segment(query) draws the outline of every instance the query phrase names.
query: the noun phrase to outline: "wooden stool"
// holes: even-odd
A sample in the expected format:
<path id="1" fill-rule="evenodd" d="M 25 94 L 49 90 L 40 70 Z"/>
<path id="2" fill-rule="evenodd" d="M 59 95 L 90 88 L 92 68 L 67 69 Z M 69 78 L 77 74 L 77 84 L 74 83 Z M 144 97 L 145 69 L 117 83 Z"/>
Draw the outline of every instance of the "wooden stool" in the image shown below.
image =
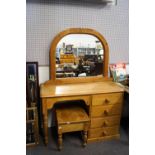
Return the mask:
<path id="1" fill-rule="evenodd" d="M 87 140 L 87 132 L 89 127 L 90 121 L 90 120 L 87 114 L 84 109 L 78 106 L 65 106 L 67 107 L 63 107 L 56 109 L 57 128 L 58 132 L 58 146 L 60 151 L 62 148 L 62 134 L 65 133 L 75 131 L 85 131 L 82 133 L 84 133 L 83 137 L 84 141 L 83 146 L 86 146 Z"/>

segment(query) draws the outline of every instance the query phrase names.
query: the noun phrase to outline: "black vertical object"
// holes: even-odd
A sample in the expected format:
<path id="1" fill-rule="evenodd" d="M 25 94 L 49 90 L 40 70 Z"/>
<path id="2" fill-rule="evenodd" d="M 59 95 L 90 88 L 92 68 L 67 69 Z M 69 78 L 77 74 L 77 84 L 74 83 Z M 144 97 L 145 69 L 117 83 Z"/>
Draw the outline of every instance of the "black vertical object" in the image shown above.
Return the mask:
<path id="1" fill-rule="evenodd" d="M 39 106 L 39 84 L 38 69 L 38 62 L 26 62 L 26 98 L 28 106 L 29 107 L 31 107 L 32 102 L 35 102 L 37 106 L 38 104 Z"/>
<path id="2" fill-rule="evenodd" d="M 38 116 L 38 120 L 39 132 L 41 132 L 41 110 L 40 97 L 39 92 L 40 94 L 39 88 L 39 84 L 38 67 L 38 62 L 26 62 L 26 99 L 27 107 L 31 107 L 35 105 L 32 105 L 35 103 L 36 108 L 37 106 Z"/>

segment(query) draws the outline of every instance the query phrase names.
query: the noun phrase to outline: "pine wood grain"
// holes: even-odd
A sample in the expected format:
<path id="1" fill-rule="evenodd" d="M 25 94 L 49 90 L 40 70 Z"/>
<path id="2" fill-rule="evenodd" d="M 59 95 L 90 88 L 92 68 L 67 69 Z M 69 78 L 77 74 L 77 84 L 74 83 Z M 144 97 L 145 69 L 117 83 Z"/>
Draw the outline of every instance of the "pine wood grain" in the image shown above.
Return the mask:
<path id="1" fill-rule="evenodd" d="M 80 95 L 84 95 L 99 94 L 103 94 L 119 92 L 124 92 L 124 89 L 113 82 L 111 81 L 106 81 L 102 82 L 93 82 L 87 83 L 69 84 L 60 85 L 52 84 L 42 84 L 41 87 L 40 96 L 43 97 L 56 97 Z"/>
<path id="2" fill-rule="evenodd" d="M 120 115 L 116 116 L 104 117 L 95 118 L 92 118 L 91 120 L 91 124 L 90 128 L 95 128 L 108 127 L 115 126 L 120 124 Z"/>

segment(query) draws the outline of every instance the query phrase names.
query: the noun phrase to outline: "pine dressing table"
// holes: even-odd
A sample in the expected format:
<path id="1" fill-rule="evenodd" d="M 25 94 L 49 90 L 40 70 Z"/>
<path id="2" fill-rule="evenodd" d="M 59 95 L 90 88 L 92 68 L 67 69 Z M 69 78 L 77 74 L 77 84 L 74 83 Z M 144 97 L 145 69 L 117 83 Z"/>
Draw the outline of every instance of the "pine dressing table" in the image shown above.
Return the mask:
<path id="1" fill-rule="evenodd" d="M 108 45 L 106 41 L 102 35 L 96 31 L 91 29 L 77 28 L 71 28 L 59 33 L 54 39 L 51 44 L 50 55 L 50 80 L 46 82 L 40 86 L 40 95 L 42 102 L 43 123 L 45 144 L 48 144 L 48 110 L 52 109 L 55 104 L 62 101 L 79 100 L 83 100 L 88 107 L 89 115 L 91 121 L 90 126 L 88 133 L 88 137 L 87 142 L 91 142 L 115 138 L 119 138 L 119 129 L 120 119 L 122 108 L 124 89 L 112 81 L 112 79 L 108 77 L 109 50 Z M 104 50 L 103 67 L 103 71 L 102 75 L 83 77 L 58 78 L 56 78 L 56 60 L 55 62 L 56 49 L 58 42 L 65 36 L 71 34 L 87 34 L 92 35 L 99 39 L 102 45 Z"/>

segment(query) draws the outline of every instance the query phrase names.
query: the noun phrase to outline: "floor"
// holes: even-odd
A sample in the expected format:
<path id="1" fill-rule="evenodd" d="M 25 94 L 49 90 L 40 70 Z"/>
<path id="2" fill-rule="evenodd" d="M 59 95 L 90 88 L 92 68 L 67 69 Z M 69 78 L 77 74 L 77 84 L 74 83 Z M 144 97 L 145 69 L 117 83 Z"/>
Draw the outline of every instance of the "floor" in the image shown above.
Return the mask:
<path id="1" fill-rule="evenodd" d="M 27 148 L 26 153 L 26 155 L 53 155 L 51 154 L 58 155 L 129 155 L 129 140 L 128 131 L 123 128 L 122 126 L 120 132 L 121 136 L 119 140 L 114 140 L 104 141 L 92 143 L 87 144 L 86 148 L 82 147 L 81 134 L 80 132 L 68 133 L 64 134 L 63 137 L 63 147 L 62 151 L 58 151 L 57 144 L 57 133 L 55 128 L 50 128 L 49 131 L 49 142 L 48 146 L 45 146 L 43 143 L 42 138 L 40 138 L 40 144 L 34 147 L 31 147 Z"/>

